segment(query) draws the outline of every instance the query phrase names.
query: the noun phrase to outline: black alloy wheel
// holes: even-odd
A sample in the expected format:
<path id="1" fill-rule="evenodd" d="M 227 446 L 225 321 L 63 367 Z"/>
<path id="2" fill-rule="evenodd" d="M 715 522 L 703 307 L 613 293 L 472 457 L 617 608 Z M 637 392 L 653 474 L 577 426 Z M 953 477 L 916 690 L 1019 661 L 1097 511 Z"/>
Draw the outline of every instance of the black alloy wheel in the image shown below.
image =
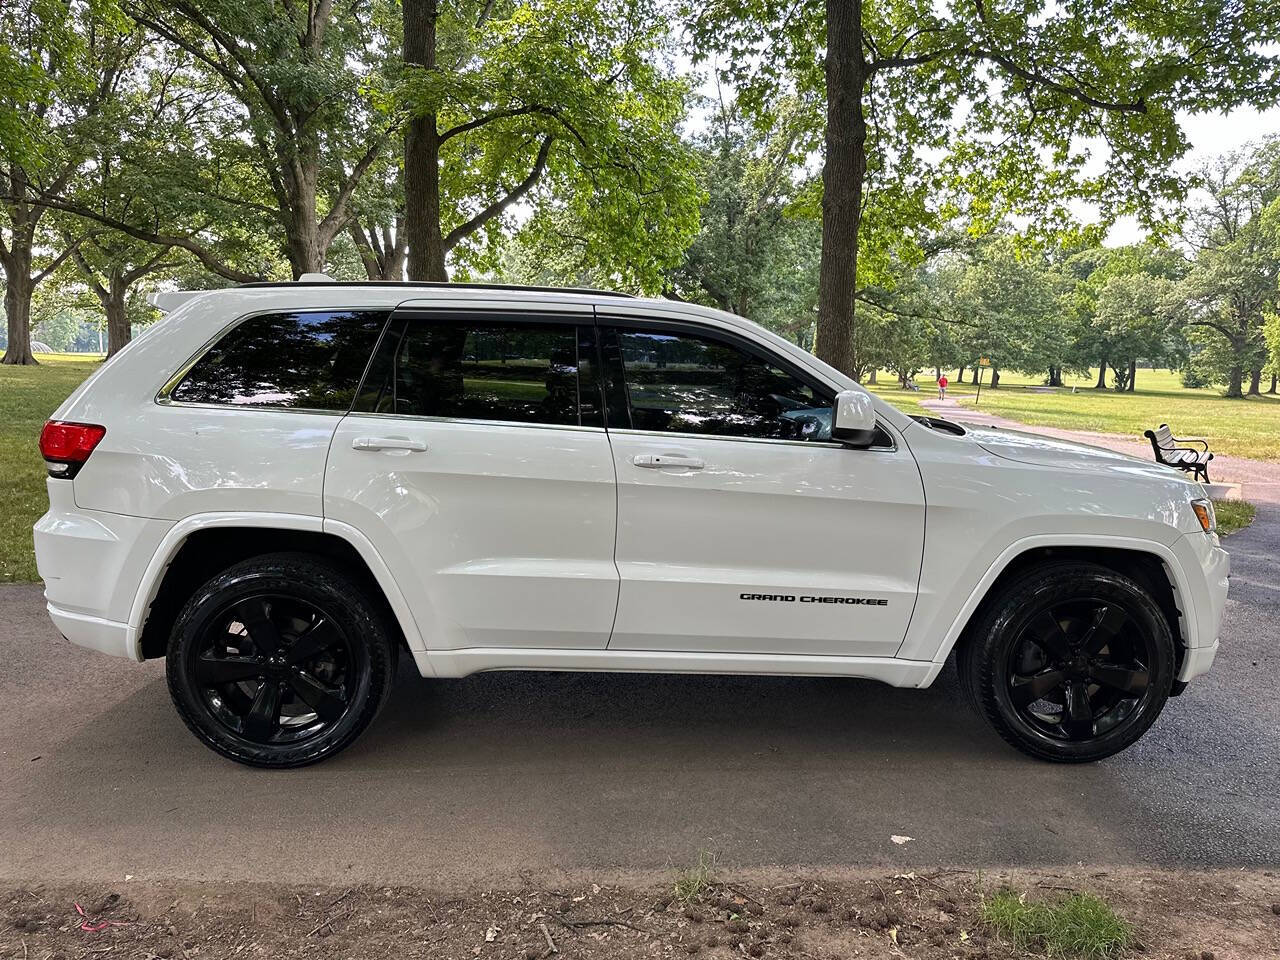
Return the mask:
<path id="1" fill-rule="evenodd" d="M 316 736 L 340 721 L 350 706 L 362 670 L 367 669 L 334 619 L 320 608 L 297 597 L 279 593 L 256 595 L 232 602 L 208 622 L 197 645 L 194 666 L 195 680 L 210 712 L 233 733 L 260 745 L 294 743 Z"/>
<path id="2" fill-rule="evenodd" d="M 1035 568 L 1014 579 L 983 605 L 959 650 L 958 663 L 962 681 L 974 704 L 1005 740 L 1032 757 L 1065 762 L 1101 760 L 1126 748 L 1142 736 L 1163 710 L 1173 683 L 1176 660 L 1171 624 L 1147 585 L 1114 570 L 1090 563 L 1059 563 Z"/>
<path id="3" fill-rule="evenodd" d="M 1108 732 L 1131 716 L 1152 692 L 1150 667 L 1157 655 L 1153 638 L 1137 624 L 1122 604 L 1097 598 L 1084 598 L 1063 603 L 1050 603 L 1029 621 L 1011 648 L 1007 676 L 1009 701 L 1025 724 L 1047 736 L 1069 742 L 1089 741 Z"/>
<path id="4" fill-rule="evenodd" d="M 166 667 L 171 695 L 187 726 L 212 749 L 233 760 L 255 766 L 295 767 L 321 760 L 348 746 L 376 715 L 388 696 L 396 659 L 396 645 L 382 609 L 351 577 L 325 560 L 305 554 L 274 554 L 251 559 L 224 570 L 201 587 L 178 615 L 171 637 Z"/>

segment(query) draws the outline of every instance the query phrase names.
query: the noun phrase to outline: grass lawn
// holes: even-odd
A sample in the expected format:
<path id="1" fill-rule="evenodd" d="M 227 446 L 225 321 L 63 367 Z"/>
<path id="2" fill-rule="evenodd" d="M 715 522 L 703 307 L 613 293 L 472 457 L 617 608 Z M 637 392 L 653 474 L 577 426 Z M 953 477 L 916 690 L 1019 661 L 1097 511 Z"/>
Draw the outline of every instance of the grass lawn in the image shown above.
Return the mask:
<path id="1" fill-rule="evenodd" d="M 1256 507 L 1251 503 L 1241 500 L 1217 500 L 1214 505 L 1218 531 L 1221 536 L 1226 536 L 1245 528 L 1254 520 L 1256 513 Z"/>
<path id="2" fill-rule="evenodd" d="M 40 429 L 49 415 L 76 386 L 100 365 L 100 357 L 87 359 L 82 355 L 39 355 L 40 365 L 32 367 L 0 366 L 0 530 L 0 582 L 37 580 L 31 527 L 47 508 L 45 484 L 46 470 L 37 446 Z"/>
<path id="3" fill-rule="evenodd" d="M 1002 374 L 999 389 L 982 388 L 979 409 L 1027 424 L 1122 434 L 1141 440 L 1143 430 L 1168 422 L 1177 436 L 1206 436 L 1212 451 L 1256 459 L 1280 460 L 1280 397 L 1269 395 L 1228 401 L 1217 388 L 1190 390 L 1182 387 L 1177 372 L 1139 369 L 1135 392 L 1119 394 L 1112 390 L 1094 391 L 1092 378 L 1067 378 L 1068 386 L 1048 393 L 1030 389 L 1040 385 L 1040 377 Z M 918 400 L 937 396 L 930 373 L 919 378 L 920 392 L 900 390 L 891 374 L 880 373 L 881 384 L 867 386 L 879 396 L 910 414 L 925 413 Z M 972 384 L 956 385 L 953 380 L 947 395 L 965 404 L 973 404 L 976 389 Z"/>

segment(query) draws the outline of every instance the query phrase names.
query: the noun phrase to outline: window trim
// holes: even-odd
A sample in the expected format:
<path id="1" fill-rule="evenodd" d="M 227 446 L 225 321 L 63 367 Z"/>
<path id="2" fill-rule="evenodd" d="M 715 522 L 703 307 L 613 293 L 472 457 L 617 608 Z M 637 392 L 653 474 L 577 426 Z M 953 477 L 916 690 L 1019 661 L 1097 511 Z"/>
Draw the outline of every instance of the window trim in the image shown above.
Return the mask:
<path id="1" fill-rule="evenodd" d="M 598 349 L 603 353 L 607 333 L 629 330 L 658 332 L 669 331 L 674 333 L 687 332 L 722 342 L 777 367 L 809 387 L 833 405 L 838 391 L 784 356 L 735 331 L 680 318 L 645 318 L 596 311 Z M 625 427 L 606 427 L 612 432 L 624 435 L 720 440 L 779 444 L 813 448 L 852 449 L 839 441 L 812 441 L 778 438 L 733 436 L 722 434 L 643 430 L 630 425 Z M 877 427 L 890 441 L 859 449 L 866 452 L 881 453 L 898 452 L 896 433 L 877 416 Z M 630 392 L 627 387 L 625 365 L 620 369 L 627 406 L 626 415 L 628 424 L 633 424 L 630 405 Z M 602 378 L 605 396 L 605 424 L 610 420 L 609 391 Z M 613 374 L 607 366 L 602 366 L 606 379 Z"/>
<path id="2" fill-rule="evenodd" d="M 459 307 L 455 305 L 430 306 L 415 304 L 394 308 L 379 334 L 358 384 L 352 403 L 344 415 L 430 422 L 475 425 L 495 424 L 507 426 L 568 430 L 607 431 L 607 407 L 604 384 L 605 379 L 602 359 L 600 327 L 592 313 L 549 310 L 535 312 L 514 307 L 509 313 L 491 305 L 479 307 Z M 408 332 L 408 321 L 414 319 L 446 319 L 495 324 L 509 323 L 548 327 L 563 326 L 571 328 L 574 334 L 575 355 L 578 364 L 577 403 L 579 424 L 557 424 L 528 421 L 449 417 L 430 415 L 356 410 L 355 405 L 364 391 L 367 378 L 385 339 L 391 332 L 393 323 L 399 319 L 406 319 L 404 334 Z M 590 360 L 595 365 L 601 425 L 582 424 L 581 343 L 582 328 L 590 328 L 594 348 Z"/>
<path id="3" fill-rule="evenodd" d="M 192 354 L 158 390 L 153 401 L 157 405 L 186 408 L 249 411 L 284 412 L 343 417 L 350 412 L 351 404 L 345 410 L 307 407 L 289 407 L 254 404 L 241 404 L 178 400 L 172 398 L 172 393 L 191 371 L 217 345 L 243 324 L 259 317 L 290 313 L 300 314 L 366 311 L 372 312 L 385 310 L 386 314 L 357 383 L 357 389 L 352 402 L 363 384 L 377 349 L 395 312 L 397 307 L 372 307 L 366 305 L 307 307 L 292 310 L 279 307 L 254 311 L 240 316 L 220 329 Z"/>

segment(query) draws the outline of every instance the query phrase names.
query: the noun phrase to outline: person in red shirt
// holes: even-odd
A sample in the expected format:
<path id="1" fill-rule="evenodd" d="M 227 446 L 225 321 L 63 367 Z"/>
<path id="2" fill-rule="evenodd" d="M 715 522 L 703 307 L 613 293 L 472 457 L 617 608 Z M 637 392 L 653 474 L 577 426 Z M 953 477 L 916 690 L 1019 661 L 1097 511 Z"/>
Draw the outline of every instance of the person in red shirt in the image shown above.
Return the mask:
<path id="1" fill-rule="evenodd" d="M 937 382 L 939 390 L 939 399 L 945 399 L 946 389 L 948 385 L 948 379 L 944 374 L 938 378 Z"/>

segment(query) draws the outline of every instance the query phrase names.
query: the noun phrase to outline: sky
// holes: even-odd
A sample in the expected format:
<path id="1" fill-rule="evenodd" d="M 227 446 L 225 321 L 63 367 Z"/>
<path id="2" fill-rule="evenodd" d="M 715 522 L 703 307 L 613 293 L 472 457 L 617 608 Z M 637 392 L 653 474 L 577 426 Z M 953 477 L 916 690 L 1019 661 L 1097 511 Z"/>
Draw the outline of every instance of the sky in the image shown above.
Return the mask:
<path id="1" fill-rule="evenodd" d="M 1175 167 L 1180 172 L 1189 172 L 1215 157 L 1241 148 L 1270 134 L 1280 134 L 1280 107 L 1261 112 L 1251 107 L 1242 107 L 1229 113 L 1181 114 L 1179 120 L 1192 148 Z M 1144 235 L 1133 218 L 1121 218 L 1109 231 L 1106 242 L 1111 247 L 1140 241 Z"/>

